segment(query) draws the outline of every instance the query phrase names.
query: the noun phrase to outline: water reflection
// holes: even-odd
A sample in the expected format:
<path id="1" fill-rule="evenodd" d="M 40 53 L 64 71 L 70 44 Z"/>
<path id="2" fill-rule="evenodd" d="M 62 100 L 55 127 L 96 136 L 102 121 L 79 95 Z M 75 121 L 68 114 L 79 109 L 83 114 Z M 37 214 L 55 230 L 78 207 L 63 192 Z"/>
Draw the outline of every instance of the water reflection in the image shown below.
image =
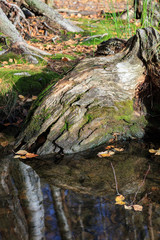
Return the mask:
<path id="1" fill-rule="evenodd" d="M 98 197 L 76 193 L 70 190 L 61 190 L 61 199 L 63 207 L 63 211 L 62 215 L 65 214 L 65 221 L 67 221 L 67 227 L 72 234 L 72 239 L 79 240 L 133 240 L 154 240 L 158 240 L 160 236 L 159 229 L 160 210 L 159 206 L 154 206 L 150 203 L 149 205 L 145 207 L 143 213 L 140 212 L 126 211 L 123 206 L 118 206 L 114 204 L 114 201 L 106 200 L 107 196 L 102 197 Z M 61 238 L 59 232 L 53 231 L 54 235 L 52 235 L 52 230 L 47 228 L 46 240 L 55 239 L 70 239 L 61 234 Z M 44 201 L 47 208 L 52 208 L 54 204 L 55 200 L 52 194 L 53 200 L 49 202 L 46 202 L 47 196 Z M 49 193 L 51 197 L 52 191 L 47 184 L 43 184 L 43 191 L 46 196 L 46 187 Z M 56 216 L 56 211 L 55 211 L 52 217 Z M 48 223 L 48 217 L 46 220 L 46 226 Z M 51 223 L 57 225 L 57 221 Z M 59 226 L 62 231 L 61 223 Z"/>
<path id="2" fill-rule="evenodd" d="M 41 190 L 40 181 L 39 177 L 31 167 L 23 163 L 18 160 L 12 160 L 11 162 L 9 157 L 5 158 L 6 159 L 1 159 L 0 174 L 1 179 L 0 183 L 0 232 L 3 240 L 44 240 L 44 217 L 43 198 Z"/>
<path id="3" fill-rule="evenodd" d="M 125 210 L 123 206 L 115 205 L 115 199 L 116 193 L 113 172 L 110 164 L 110 160 L 97 158 L 96 152 L 88 155 L 86 154 L 71 155 L 63 157 L 54 157 L 34 159 L 23 162 L 8 157 L 1 159 L 0 172 L 0 239 L 5 240 L 40 240 L 44 239 L 49 240 L 156 240 L 160 239 L 160 204 L 159 206 L 160 197 L 159 193 L 160 187 L 160 179 L 159 175 L 160 165 L 159 156 L 151 156 L 143 145 L 137 144 L 129 144 L 125 152 L 115 155 L 111 160 L 115 168 L 119 190 L 126 197 L 126 201 L 131 202 L 134 197 L 138 187 L 142 182 L 149 165 L 151 166 L 151 170 L 147 177 L 144 185 L 140 190 L 136 198 L 136 203 L 140 200 L 143 207 L 143 212 L 135 212 L 132 210 Z"/>

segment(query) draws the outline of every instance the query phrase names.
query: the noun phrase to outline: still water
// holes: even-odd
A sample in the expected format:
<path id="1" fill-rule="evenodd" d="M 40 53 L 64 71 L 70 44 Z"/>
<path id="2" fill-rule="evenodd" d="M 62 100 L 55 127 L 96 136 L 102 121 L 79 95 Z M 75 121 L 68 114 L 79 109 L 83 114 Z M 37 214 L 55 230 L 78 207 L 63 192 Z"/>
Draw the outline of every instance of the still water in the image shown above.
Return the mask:
<path id="1" fill-rule="evenodd" d="M 117 153 L 113 156 L 109 158 L 97 158 L 97 152 L 105 149 L 103 148 L 79 154 L 64 156 L 49 156 L 44 159 L 42 158 L 20 161 L 11 156 L 7 156 L 1 159 L 0 174 L 0 239 L 5 240 L 89 240 L 160 240 L 160 156 L 156 156 L 147 152 L 150 146 L 141 142 L 131 142 L 120 147 L 125 147 L 124 152 Z M 125 200 L 129 205 L 134 199 L 134 204 L 138 204 L 143 206 L 143 211 L 126 210 L 124 206 L 115 204 L 116 190 L 116 186 L 111 161 L 115 169 L 118 187 L 118 191 L 125 196 Z M 144 176 L 149 168 L 151 168 L 144 181 Z"/>

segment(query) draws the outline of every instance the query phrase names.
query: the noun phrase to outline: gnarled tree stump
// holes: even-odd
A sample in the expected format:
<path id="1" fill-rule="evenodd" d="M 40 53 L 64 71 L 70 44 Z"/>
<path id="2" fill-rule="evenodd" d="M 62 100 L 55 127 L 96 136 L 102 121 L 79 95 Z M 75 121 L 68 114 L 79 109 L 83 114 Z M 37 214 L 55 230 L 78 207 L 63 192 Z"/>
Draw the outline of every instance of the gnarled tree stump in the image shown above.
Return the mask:
<path id="1" fill-rule="evenodd" d="M 100 145 L 116 135 L 118 139 L 125 139 L 135 137 L 140 138 L 144 136 L 146 127 L 148 123 L 148 109 L 152 100 L 149 95 L 149 86 L 160 86 L 159 79 L 159 63 L 160 59 L 159 50 L 160 35 L 155 29 L 151 28 L 137 30 L 136 35 L 125 42 L 114 39 L 101 44 L 98 48 L 97 55 L 102 53 L 102 44 L 104 48 L 103 56 L 99 56 L 82 60 L 75 68 L 75 69 L 62 79 L 54 86 L 52 86 L 41 95 L 31 110 L 26 127 L 19 137 L 15 148 L 24 148 L 30 151 L 34 151 L 42 155 L 61 151 L 65 153 L 72 153 L 82 151 Z"/>

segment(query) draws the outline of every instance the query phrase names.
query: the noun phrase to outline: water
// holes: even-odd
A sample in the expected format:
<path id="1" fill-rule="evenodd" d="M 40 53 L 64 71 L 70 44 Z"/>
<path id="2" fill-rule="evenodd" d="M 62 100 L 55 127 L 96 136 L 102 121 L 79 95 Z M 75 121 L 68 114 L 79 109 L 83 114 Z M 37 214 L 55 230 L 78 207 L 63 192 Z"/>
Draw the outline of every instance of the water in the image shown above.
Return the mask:
<path id="1" fill-rule="evenodd" d="M 8 156 L 1 159 L 0 174 L 0 239 L 5 240 L 73 240 L 156 240 L 160 239 L 160 156 L 151 155 L 148 151 L 149 145 L 139 142 L 132 142 L 123 144 L 125 151 L 120 153 L 116 153 L 112 158 L 97 158 L 97 152 L 105 149 L 103 148 L 80 154 L 65 156 L 51 156 L 45 159 L 41 158 L 21 161 L 12 158 L 12 156 Z M 125 200 L 129 205 L 133 200 L 138 188 L 141 186 L 135 200 L 135 203 L 143 206 L 142 212 L 126 210 L 123 205 L 115 205 L 116 189 L 116 185 L 110 161 L 112 161 L 116 174 L 118 186 L 118 191 L 125 196 Z M 150 165 L 150 170 L 143 184 L 143 179 Z"/>

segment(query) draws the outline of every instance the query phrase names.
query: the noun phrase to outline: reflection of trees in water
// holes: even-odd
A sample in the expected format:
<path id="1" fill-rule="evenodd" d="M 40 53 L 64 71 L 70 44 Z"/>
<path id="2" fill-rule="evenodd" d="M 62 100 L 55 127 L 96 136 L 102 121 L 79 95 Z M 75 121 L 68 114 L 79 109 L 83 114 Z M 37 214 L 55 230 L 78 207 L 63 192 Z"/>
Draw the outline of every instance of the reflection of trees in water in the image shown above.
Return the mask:
<path id="1" fill-rule="evenodd" d="M 115 205 L 114 199 L 114 195 L 102 197 L 98 197 L 87 194 L 82 194 L 68 190 L 64 190 L 54 186 L 51 184 L 45 184 L 43 187 L 44 201 L 46 221 L 45 223 L 46 231 L 46 240 L 52 240 L 56 239 L 67 240 L 118 240 L 127 240 L 125 239 L 134 240 L 158 240 L 159 228 L 160 208 L 158 204 L 149 204 L 143 212 L 139 213 L 125 210 L 122 206 Z M 5 159 L 1 160 L 0 171 L 0 239 L 5 240 L 40 240 L 44 239 L 44 215 L 43 200 L 41 190 L 40 179 L 33 169 L 27 165 L 17 160 L 12 161 L 12 171 L 13 181 L 9 173 L 9 159 Z"/>
<path id="2" fill-rule="evenodd" d="M 2 236 L 2 239 L 9 240 L 40 240 L 44 239 L 44 219 L 43 200 L 40 185 L 40 180 L 38 176 L 32 168 L 28 166 L 17 160 L 12 163 L 12 173 L 13 179 L 11 178 L 9 170 L 9 159 L 5 159 L 0 161 L 3 163 L 0 167 L 0 179 L 1 177 L 0 185 L 0 196 L 1 194 L 0 203 L 0 232 Z"/>
<path id="3" fill-rule="evenodd" d="M 16 187 L 18 190 L 19 199 L 25 214 L 27 221 L 29 229 L 29 240 L 40 240 L 44 239 L 44 213 L 43 202 L 43 198 L 41 190 L 40 179 L 39 177 L 31 167 L 19 161 L 13 162 L 12 170 L 12 174 Z"/>
<path id="4" fill-rule="evenodd" d="M 107 239 L 116 240 L 124 240 L 128 239 L 132 240 L 140 240 L 144 239 L 149 240 L 158 240 L 158 234 L 156 239 L 155 235 L 156 231 L 153 231 L 153 225 L 151 225 L 151 217 L 147 218 L 148 210 L 142 213 L 135 212 L 131 211 L 126 211 L 123 206 L 119 206 L 114 204 L 114 199 L 109 201 L 104 201 L 104 198 L 91 196 L 82 194 L 78 194 L 72 191 L 68 190 L 64 190 L 51 186 L 52 194 L 54 201 L 54 207 L 55 209 L 61 236 L 63 240 L 65 239 L 84 240 L 109 240 Z M 151 214 L 151 206 L 149 211 Z"/>

